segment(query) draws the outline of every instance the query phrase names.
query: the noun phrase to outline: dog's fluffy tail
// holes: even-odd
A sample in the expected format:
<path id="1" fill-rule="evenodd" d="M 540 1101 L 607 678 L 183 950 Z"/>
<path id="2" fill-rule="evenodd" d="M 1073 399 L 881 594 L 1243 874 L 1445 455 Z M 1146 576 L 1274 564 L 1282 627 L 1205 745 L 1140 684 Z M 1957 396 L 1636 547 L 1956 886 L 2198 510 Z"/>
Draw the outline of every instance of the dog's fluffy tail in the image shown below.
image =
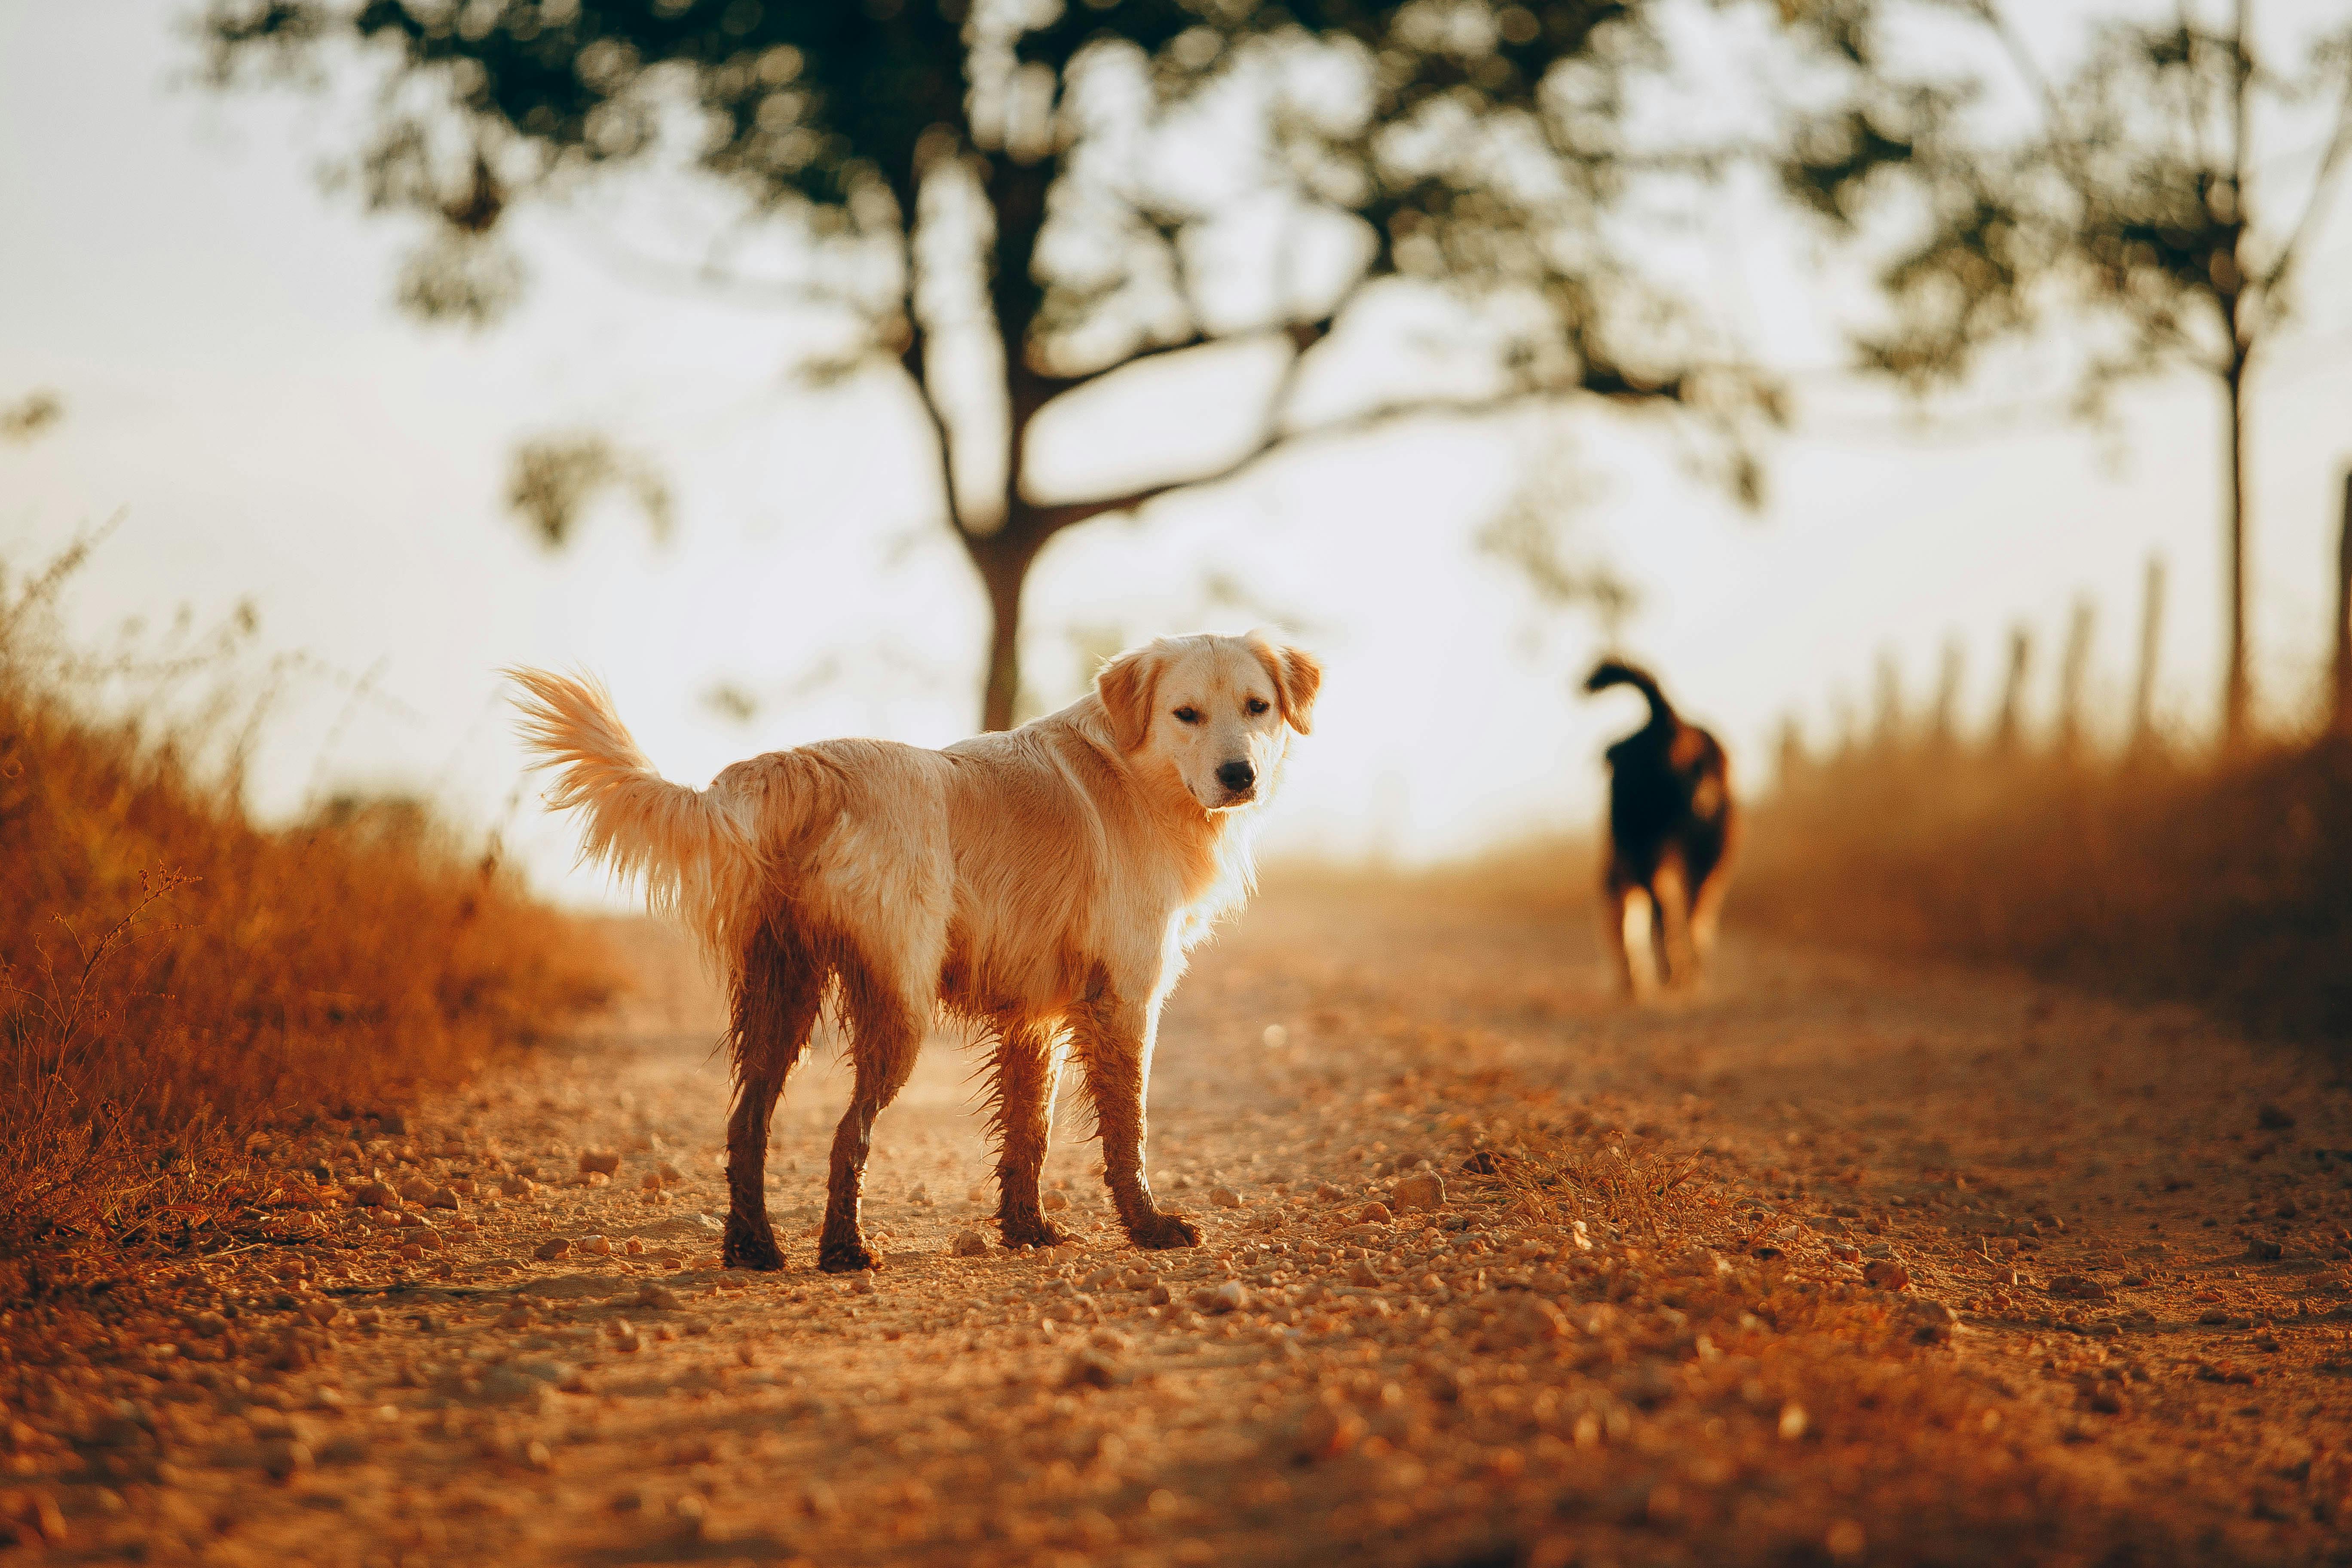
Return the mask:
<path id="1" fill-rule="evenodd" d="M 625 880 L 642 879 L 651 910 L 681 917 L 724 963 L 740 917 L 755 907 L 762 861 L 751 803 L 734 797 L 721 783 L 699 791 L 666 780 L 652 768 L 620 720 L 607 690 L 594 679 L 513 668 L 503 672 L 522 689 L 520 735 L 537 757 L 533 768 L 553 770 L 555 781 L 544 798 L 552 810 L 580 809 L 584 823 L 582 859 L 602 863 Z"/>

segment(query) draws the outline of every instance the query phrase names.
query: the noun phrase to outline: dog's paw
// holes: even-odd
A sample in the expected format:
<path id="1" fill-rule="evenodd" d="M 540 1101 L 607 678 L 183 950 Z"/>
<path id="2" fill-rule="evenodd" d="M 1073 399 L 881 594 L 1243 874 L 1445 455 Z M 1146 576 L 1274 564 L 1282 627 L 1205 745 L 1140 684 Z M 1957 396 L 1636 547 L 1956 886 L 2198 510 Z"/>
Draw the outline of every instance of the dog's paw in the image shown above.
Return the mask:
<path id="1" fill-rule="evenodd" d="M 1061 1245 L 1066 1238 L 1063 1233 L 1036 1213 L 1000 1216 L 999 1223 L 1004 1245 L 1008 1247 L 1047 1247 Z"/>
<path id="2" fill-rule="evenodd" d="M 730 1220 L 722 1243 L 722 1263 L 725 1268 L 766 1271 L 781 1270 L 784 1266 L 783 1257 L 772 1234 L 764 1226 L 756 1229 L 750 1225 Z"/>
<path id="3" fill-rule="evenodd" d="M 1198 1227 L 1179 1214 L 1160 1212 L 1129 1229 L 1130 1238 L 1138 1247 L 1150 1250 L 1161 1250 L 1199 1246 L 1201 1238 Z"/>
<path id="4" fill-rule="evenodd" d="M 881 1258 L 858 1240 L 843 1242 L 824 1242 L 819 1249 L 818 1268 L 827 1273 L 850 1273 L 871 1270 L 878 1271 L 883 1267 Z"/>

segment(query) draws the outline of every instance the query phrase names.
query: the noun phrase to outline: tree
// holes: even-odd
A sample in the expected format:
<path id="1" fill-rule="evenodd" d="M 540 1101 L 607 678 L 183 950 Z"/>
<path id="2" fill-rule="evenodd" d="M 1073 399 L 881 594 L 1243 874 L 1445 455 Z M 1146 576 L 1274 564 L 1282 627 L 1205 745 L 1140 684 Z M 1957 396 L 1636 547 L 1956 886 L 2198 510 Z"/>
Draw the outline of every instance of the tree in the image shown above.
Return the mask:
<path id="1" fill-rule="evenodd" d="M 1014 716 L 1023 594 L 1032 564 L 1061 531 L 1183 489 L 1232 479 L 1298 438 L 1361 431 L 1423 410 L 1489 410 L 1544 399 L 1598 398 L 1695 415 L 1705 460 L 1748 494 L 1758 482 L 1743 436 L 1771 401 L 1691 307 L 1628 258 L 1624 198 L 1640 175 L 1696 167 L 1633 139 L 1635 89 L 1668 63 L 1655 0 L 214 0 L 203 26 L 215 83 L 331 77 L 373 61 L 380 89 L 354 170 L 371 207 L 424 215 L 432 230 L 402 275 L 403 301 L 425 315 L 487 321 L 515 295 L 522 271 L 500 243 L 520 204 L 564 199 L 593 174 L 683 170 L 734 190 L 750 216 L 795 233 L 800 269 L 760 285 L 839 309 L 858 326 L 846 363 L 896 360 L 936 437 L 945 518 L 986 591 L 991 617 L 982 722 L 1003 728 Z M 1253 438 L 1213 469 L 1081 497 L 1041 497 L 1031 479 L 1032 437 L 1044 411 L 1124 368 L 1172 353 L 1256 341 L 1283 352 Z M 1379 394 L 1307 428 L 1294 399 L 1319 346 L 1381 300 L 1410 289 L 1447 291 L 1459 335 L 1483 351 L 1482 378 Z M 987 364 L 988 397 L 968 395 L 971 363 Z M 540 500 L 581 489 L 537 484 Z"/>
<path id="2" fill-rule="evenodd" d="M 1826 0 L 1804 12 L 1801 24 L 1844 66 L 1838 100 L 1796 136 L 1785 169 L 1787 186 L 1811 209 L 1850 230 L 1882 220 L 1911 226 L 1880 271 L 1892 321 L 1858 339 L 1864 363 L 1922 391 L 1965 378 L 1988 349 L 2069 322 L 2081 347 L 2077 406 L 2093 413 L 2116 381 L 2189 368 L 2217 382 L 2224 407 L 2229 642 L 2222 700 L 2224 742 L 2243 742 L 2249 721 L 2246 459 L 2251 367 L 2292 317 L 2308 247 L 2352 146 L 2352 29 L 2311 42 L 2292 72 L 2263 58 L 2249 0 L 2234 0 L 2226 21 L 2207 22 L 2184 0 L 2172 21 L 2102 23 L 2078 68 L 2062 82 L 2045 75 L 1999 0 Z M 1994 46 L 2030 105 L 2010 131 L 1967 113 L 1988 84 L 1950 71 L 1950 50 L 1921 50 L 1905 26 L 1963 26 Z M 2262 124 L 2315 99 L 2326 117 L 2307 184 L 2266 175 Z"/>

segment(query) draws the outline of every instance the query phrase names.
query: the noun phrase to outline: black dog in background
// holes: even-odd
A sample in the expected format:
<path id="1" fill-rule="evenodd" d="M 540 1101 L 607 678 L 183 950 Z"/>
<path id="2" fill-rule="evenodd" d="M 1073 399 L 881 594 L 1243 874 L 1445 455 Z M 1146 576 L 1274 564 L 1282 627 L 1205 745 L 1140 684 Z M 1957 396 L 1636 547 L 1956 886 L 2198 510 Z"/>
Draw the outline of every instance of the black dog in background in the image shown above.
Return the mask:
<path id="1" fill-rule="evenodd" d="M 1738 842 L 1738 824 L 1724 749 L 1707 731 L 1680 720 L 1652 675 L 1621 660 L 1601 662 L 1584 685 L 1590 694 L 1620 685 L 1633 686 L 1647 700 L 1651 715 L 1645 727 L 1609 747 L 1611 850 L 1604 877 L 1611 934 L 1630 993 L 1643 998 L 1663 984 L 1683 987 L 1696 983 L 1712 948 Z"/>

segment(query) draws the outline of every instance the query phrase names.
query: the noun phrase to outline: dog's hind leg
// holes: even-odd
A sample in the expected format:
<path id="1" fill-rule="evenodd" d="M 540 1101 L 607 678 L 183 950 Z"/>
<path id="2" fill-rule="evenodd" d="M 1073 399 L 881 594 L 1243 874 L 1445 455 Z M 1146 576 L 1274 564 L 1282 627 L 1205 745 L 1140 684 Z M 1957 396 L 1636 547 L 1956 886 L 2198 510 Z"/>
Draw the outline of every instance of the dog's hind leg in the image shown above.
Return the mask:
<path id="1" fill-rule="evenodd" d="M 1659 931 L 1664 950 L 1664 977 L 1667 984 L 1680 988 L 1696 981 L 1697 965 L 1693 948 L 1689 888 L 1686 871 L 1680 856 L 1670 853 L 1663 859 L 1653 877 L 1652 889 L 1657 905 Z"/>
<path id="2" fill-rule="evenodd" d="M 1062 1062 L 1062 1043 L 1053 1027 L 1026 1020 L 1002 1027 L 992 1065 L 992 1126 L 998 1147 L 999 1210 L 996 1217 L 1005 1246 L 1055 1246 L 1064 1237 L 1043 1215 L 1040 1180 L 1050 1141 L 1055 1095 Z"/>
<path id="3" fill-rule="evenodd" d="M 1701 884 L 1694 900 L 1690 920 L 1691 942 L 1699 970 L 1703 972 L 1710 965 L 1719 930 L 1721 911 L 1728 890 L 1730 878 L 1727 866 L 1718 863 Z"/>
<path id="4" fill-rule="evenodd" d="M 1606 926 L 1627 992 L 1635 1000 L 1645 999 L 1658 988 L 1658 977 L 1653 936 L 1654 905 L 1648 890 L 1637 885 L 1612 887 Z"/>
<path id="5" fill-rule="evenodd" d="M 727 1131 L 730 1209 L 721 1250 L 725 1267 L 768 1270 L 782 1268 L 783 1260 L 772 1232 L 764 1199 L 764 1166 L 772 1113 L 790 1071 L 803 1054 L 821 1001 L 824 979 L 798 942 L 777 937 L 764 922 L 749 944 L 735 984 L 729 1036 L 735 1092 Z"/>
<path id="6" fill-rule="evenodd" d="M 1102 1146 L 1106 1183 L 1123 1226 L 1138 1247 L 1161 1249 L 1199 1245 L 1200 1231 L 1185 1218 L 1156 1208 L 1144 1173 L 1147 1087 L 1157 1025 L 1156 1007 L 1141 1007 L 1103 996 L 1081 1007 L 1071 1019 Z"/>
<path id="7" fill-rule="evenodd" d="M 911 1074 L 923 1037 L 926 1016 L 901 996 L 880 990 L 852 964 L 843 966 L 845 1010 L 851 1025 L 854 1080 L 850 1102 L 836 1130 L 831 1154 L 826 1210 L 819 1242 L 819 1268 L 827 1272 L 852 1272 L 880 1268 L 880 1261 L 864 1244 L 860 1216 L 863 1180 L 870 1152 L 874 1121 L 895 1099 Z"/>

